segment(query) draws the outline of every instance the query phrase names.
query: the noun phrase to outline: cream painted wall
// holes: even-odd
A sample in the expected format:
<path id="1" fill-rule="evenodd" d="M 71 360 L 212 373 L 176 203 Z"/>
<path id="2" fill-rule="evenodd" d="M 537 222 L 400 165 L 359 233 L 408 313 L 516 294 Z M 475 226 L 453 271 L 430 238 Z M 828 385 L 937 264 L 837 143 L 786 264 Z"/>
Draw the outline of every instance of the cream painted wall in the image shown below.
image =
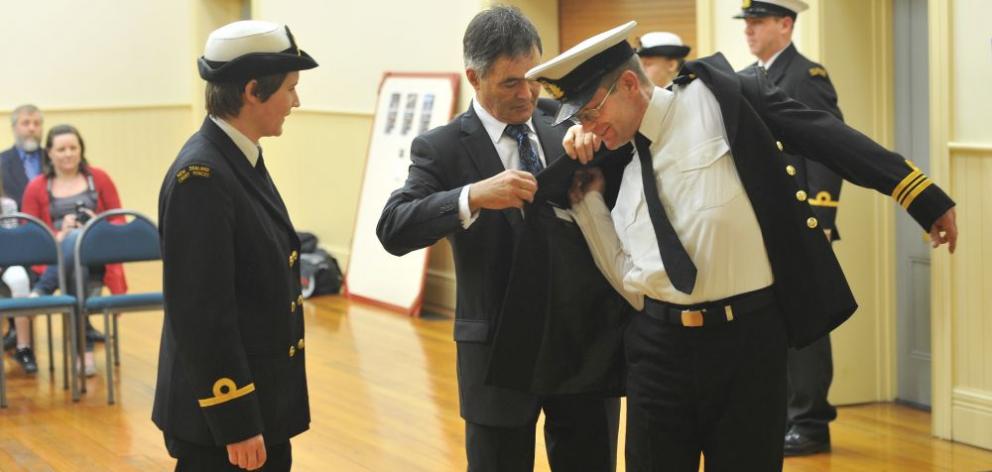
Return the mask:
<path id="1" fill-rule="evenodd" d="M 10 109 L 24 102 L 32 102 L 44 108 L 85 108 L 188 103 L 192 80 L 187 71 L 194 70 L 194 64 L 188 56 L 190 35 L 188 3 L 183 1 L 134 0 L 130 1 L 94 0 L 83 2 L 67 0 L 24 1 L 0 0 L 4 26 L 0 31 L 0 42 L 5 72 L 0 75 L 0 109 Z"/>
<path id="2" fill-rule="evenodd" d="M 958 204 L 958 222 L 961 233 L 958 252 L 952 256 L 937 254 L 933 260 L 933 296 L 934 394 L 933 417 L 935 434 L 986 448 L 992 448 L 992 348 L 988 341 L 992 336 L 992 319 L 987 311 L 992 301 L 992 277 L 988 269 L 992 264 L 992 196 L 988 189 L 992 178 L 992 108 L 992 94 L 987 86 L 992 75 L 992 32 L 986 20 L 992 13 L 992 3 L 981 0 L 956 0 L 952 2 L 930 4 L 931 42 L 931 128 L 934 177 L 950 183 L 950 193 Z"/>
<path id="3" fill-rule="evenodd" d="M 860 309 L 850 320 L 832 334 L 835 374 L 830 399 L 835 405 L 890 399 L 892 376 L 891 324 L 894 316 L 891 287 L 893 239 L 891 235 L 891 203 L 874 192 L 858 188 L 848 183 L 844 185 L 837 224 L 844 239 L 835 245 L 835 250 L 860 304 Z M 815 61 L 821 61 L 828 70 L 838 91 L 840 106 L 849 124 L 886 145 L 891 147 L 891 71 L 886 14 L 887 0 L 807 0 L 811 8 L 799 15 L 793 40 L 800 52 Z M 755 61 L 746 44 L 743 21 L 731 18 L 740 10 L 740 0 L 699 0 L 699 42 L 710 49 L 701 53 L 723 52 L 734 67 L 740 69 Z"/>

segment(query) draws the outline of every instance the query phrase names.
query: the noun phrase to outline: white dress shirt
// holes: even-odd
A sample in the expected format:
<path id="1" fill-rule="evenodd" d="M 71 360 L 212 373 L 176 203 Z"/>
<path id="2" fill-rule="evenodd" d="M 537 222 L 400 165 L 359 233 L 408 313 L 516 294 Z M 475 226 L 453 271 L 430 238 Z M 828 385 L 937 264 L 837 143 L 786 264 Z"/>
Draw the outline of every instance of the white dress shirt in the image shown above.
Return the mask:
<path id="1" fill-rule="evenodd" d="M 500 121 L 489 113 L 477 100 L 473 98 L 472 105 L 473 109 L 481 121 L 494 146 L 505 169 L 520 169 L 518 146 L 515 139 L 503 133 L 509 124 Z M 459 197 L 459 213 L 463 228 L 467 229 L 477 219 L 479 211 L 472 213 L 469 204 L 470 184 L 463 187 Z M 546 166 L 546 161 L 543 150 L 537 137 L 532 117 L 526 123 L 529 139 L 533 148 L 537 151 L 538 158 L 542 164 Z"/>
<path id="2" fill-rule="evenodd" d="M 596 264 L 613 286 L 637 309 L 642 309 L 644 296 L 674 304 L 691 305 L 717 300 L 766 287 L 772 284 L 773 276 L 755 213 L 741 183 L 729 146 L 719 105 L 712 93 L 701 81 L 697 80 L 685 86 L 674 86 L 674 92 L 655 87 L 639 131 L 652 142 L 650 148 L 661 201 L 675 231 L 698 271 L 693 293 L 686 294 L 675 289 L 667 276 L 645 200 L 640 162 L 636 154 L 624 170 L 617 202 L 611 214 L 599 192 L 590 192 L 572 211 L 589 245 Z"/>
<path id="3" fill-rule="evenodd" d="M 260 152 L 260 147 L 254 142 L 234 127 L 221 118 L 216 117 L 212 115 L 208 117 L 226 134 L 230 137 L 235 144 L 242 152 L 253 168 L 256 166 Z"/>

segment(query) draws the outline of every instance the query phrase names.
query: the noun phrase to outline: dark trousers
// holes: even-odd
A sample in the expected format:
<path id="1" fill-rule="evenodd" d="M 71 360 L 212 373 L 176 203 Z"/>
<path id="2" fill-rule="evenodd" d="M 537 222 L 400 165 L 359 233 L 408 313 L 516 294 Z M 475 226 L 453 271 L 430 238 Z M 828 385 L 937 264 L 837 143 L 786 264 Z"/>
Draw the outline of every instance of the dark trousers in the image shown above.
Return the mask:
<path id="1" fill-rule="evenodd" d="M 785 425 L 783 410 L 786 388 L 786 336 L 781 315 L 774 306 L 745 315 L 741 314 L 733 322 L 695 328 L 666 324 L 642 312 L 635 314 L 625 333 L 626 355 L 628 365 L 626 467 L 628 472 L 698 472 L 701 453 L 705 457 L 706 472 L 729 471 L 781 471 Z"/>
<path id="2" fill-rule="evenodd" d="M 246 470 L 230 463 L 226 447 L 208 447 L 173 438 L 166 437 L 166 445 L 170 456 L 177 458 L 175 472 L 213 472 L 230 471 L 244 472 Z M 289 472 L 292 464 L 291 443 L 288 441 L 284 443 L 272 445 L 266 443 L 266 461 L 262 468 L 256 470 L 262 472 Z"/>
<path id="3" fill-rule="evenodd" d="M 787 428 L 794 428 L 804 434 L 821 437 L 825 435 L 829 439 L 829 422 L 836 418 L 836 409 L 828 402 L 827 397 L 833 374 L 832 355 L 830 337 L 828 335 L 801 349 L 789 349 L 787 355 L 787 375 L 788 380 L 787 399 Z"/>
<path id="4" fill-rule="evenodd" d="M 618 398 L 605 399 L 601 398 L 572 396 L 547 397 L 542 402 L 545 419 L 544 435 L 550 467 L 553 472 L 614 472 L 616 463 L 616 449 L 620 403 Z M 536 414 L 532 422 L 516 428 L 505 428 L 466 422 L 466 447 L 469 472 L 532 472 L 534 467 Z"/>

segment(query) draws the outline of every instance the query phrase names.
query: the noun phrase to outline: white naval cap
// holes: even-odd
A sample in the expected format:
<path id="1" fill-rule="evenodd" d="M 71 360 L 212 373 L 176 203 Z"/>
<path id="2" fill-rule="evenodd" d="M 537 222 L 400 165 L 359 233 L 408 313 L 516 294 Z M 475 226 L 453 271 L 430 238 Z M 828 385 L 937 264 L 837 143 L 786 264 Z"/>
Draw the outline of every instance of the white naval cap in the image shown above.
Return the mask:
<path id="1" fill-rule="evenodd" d="M 209 35 L 204 50 L 204 54 L 198 61 L 198 67 L 201 78 L 211 82 L 225 82 L 241 80 L 267 75 L 314 68 L 318 65 L 315 60 L 297 46 L 294 38 L 287 26 L 272 22 L 255 20 L 244 20 L 228 24 L 214 31 Z"/>
<path id="2" fill-rule="evenodd" d="M 537 80 L 553 98 L 562 103 L 553 125 L 557 125 L 573 117 L 589 100 L 595 93 L 602 76 L 614 70 L 634 54 L 634 50 L 627 41 L 627 37 L 637 24 L 634 20 L 587 39 L 548 61 L 529 70 L 526 75 L 527 79 Z"/>
<path id="3" fill-rule="evenodd" d="M 686 57 L 690 51 L 690 47 L 685 45 L 679 36 L 670 32 L 649 32 L 640 37 L 640 46 L 636 52 L 640 57 L 662 56 L 670 58 L 679 59 Z"/>
<path id="4" fill-rule="evenodd" d="M 803 0 L 767 0 L 761 1 L 743 0 L 740 14 L 733 16 L 738 19 L 756 17 L 779 16 L 788 16 L 794 18 L 800 13 L 808 9 L 808 5 Z"/>

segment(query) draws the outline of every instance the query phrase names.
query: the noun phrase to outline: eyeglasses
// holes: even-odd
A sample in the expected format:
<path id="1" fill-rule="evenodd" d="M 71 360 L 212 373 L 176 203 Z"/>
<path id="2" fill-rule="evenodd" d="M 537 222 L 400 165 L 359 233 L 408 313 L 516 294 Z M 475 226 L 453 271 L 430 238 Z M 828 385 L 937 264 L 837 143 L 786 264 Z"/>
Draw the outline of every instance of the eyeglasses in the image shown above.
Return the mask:
<path id="1" fill-rule="evenodd" d="M 594 122 L 599 117 L 600 111 L 604 105 L 617 84 L 618 80 L 615 80 L 608 90 L 608 92 L 596 107 L 578 112 L 573 117 L 576 122 L 580 124 L 584 123 L 588 124 Z"/>

